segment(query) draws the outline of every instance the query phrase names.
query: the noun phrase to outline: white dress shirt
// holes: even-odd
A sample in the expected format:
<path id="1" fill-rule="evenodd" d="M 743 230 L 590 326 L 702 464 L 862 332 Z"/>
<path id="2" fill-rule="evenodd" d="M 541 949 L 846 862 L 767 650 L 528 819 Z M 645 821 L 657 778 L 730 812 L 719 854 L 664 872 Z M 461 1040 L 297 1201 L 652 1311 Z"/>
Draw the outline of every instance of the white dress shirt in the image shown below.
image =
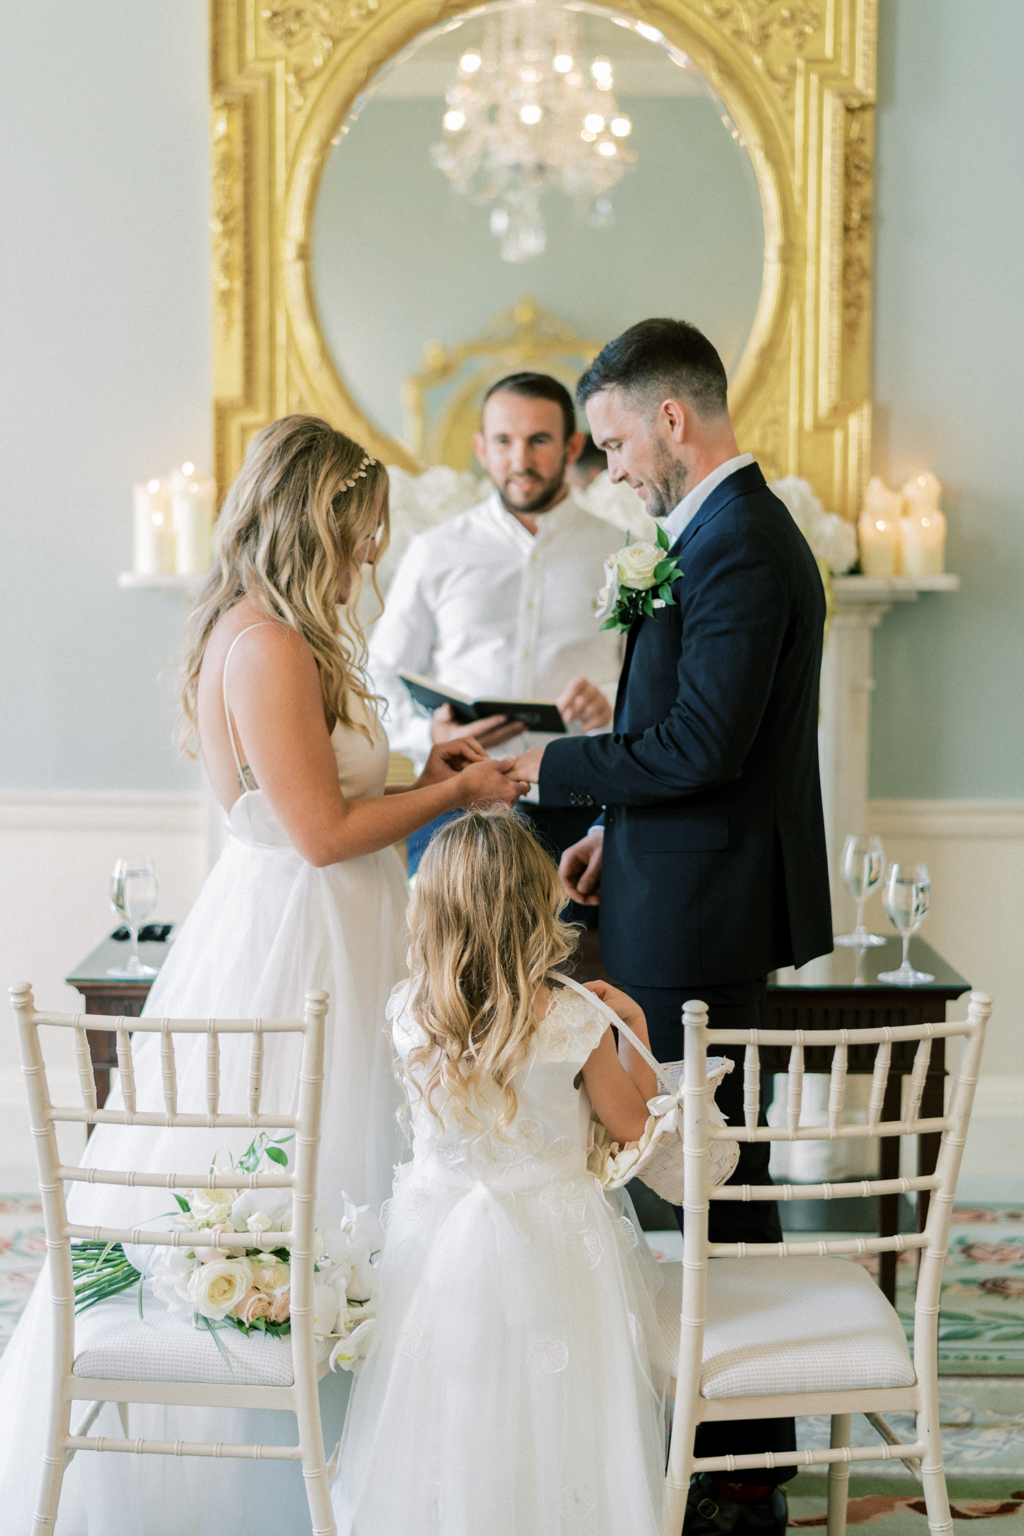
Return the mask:
<path id="1" fill-rule="evenodd" d="M 664 520 L 663 527 L 669 539 L 669 547 L 673 546 L 706 499 L 716 487 L 732 474 L 754 462 L 752 453 L 744 453 L 729 459 L 718 466 L 687 493 Z"/>
<path id="2" fill-rule="evenodd" d="M 414 537 L 405 552 L 387 592 L 384 614 L 370 629 L 369 670 L 375 690 L 387 700 L 386 727 L 392 748 L 411 757 L 419 772 L 432 746 L 430 717 L 414 705 L 398 674 L 399 669 L 421 673 L 472 698 L 555 699 L 576 676 L 584 676 L 613 702 L 621 660 L 621 644 L 615 631 L 601 631 L 595 613 L 596 597 L 604 582 L 604 564 L 625 542 L 621 531 L 583 508 L 571 493 L 553 509 L 537 515 L 537 533 L 533 536 L 503 505 L 496 491 L 485 502 Z M 554 739 L 548 733 L 525 733 L 494 750 L 493 756 L 511 755 Z"/>

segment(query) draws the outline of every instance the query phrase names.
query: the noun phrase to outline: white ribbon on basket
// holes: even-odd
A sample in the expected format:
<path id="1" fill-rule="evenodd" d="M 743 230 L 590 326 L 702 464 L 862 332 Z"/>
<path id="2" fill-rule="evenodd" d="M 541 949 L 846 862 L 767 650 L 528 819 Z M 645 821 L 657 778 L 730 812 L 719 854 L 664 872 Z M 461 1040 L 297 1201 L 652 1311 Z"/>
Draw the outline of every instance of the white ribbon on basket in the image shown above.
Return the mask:
<path id="1" fill-rule="evenodd" d="M 619 1188 L 637 1177 L 672 1204 L 680 1204 L 683 1197 L 683 1107 L 682 1062 L 660 1064 L 639 1038 L 601 998 L 573 979 L 560 974 L 555 978 L 563 985 L 585 997 L 607 1016 L 609 1024 L 626 1037 L 653 1071 L 665 1092 L 648 1100 L 649 1121 L 640 1142 L 626 1144 L 617 1155 L 636 1150 L 637 1154 L 620 1173 L 608 1168 L 612 1144 L 606 1129 L 592 1110 L 591 1149 L 597 1149 L 605 1160 L 605 1172 L 596 1174 L 605 1188 Z M 732 1140 L 712 1140 L 709 1144 L 709 1180 L 712 1185 L 725 1183 L 735 1170 L 739 1157 L 739 1143 Z M 734 1065 L 733 1060 L 723 1057 L 708 1057 L 707 1068 L 709 1097 L 707 1107 L 709 1123 L 719 1129 L 729 1123 L 714 1099 L 714 1091 Z M 600 1147 L 601 1134 L 608 1140 L 609 1150 Z"/>

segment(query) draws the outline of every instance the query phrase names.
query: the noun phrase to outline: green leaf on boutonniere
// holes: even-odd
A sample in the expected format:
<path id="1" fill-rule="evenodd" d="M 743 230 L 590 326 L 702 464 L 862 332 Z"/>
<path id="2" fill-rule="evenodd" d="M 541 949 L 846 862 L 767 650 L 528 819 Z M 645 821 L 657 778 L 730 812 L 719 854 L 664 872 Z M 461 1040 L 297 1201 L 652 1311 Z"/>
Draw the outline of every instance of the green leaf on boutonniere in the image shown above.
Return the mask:
<path id="1" fill-rule="evenodd" d="M 666 551 L 670 548 L 668 537 L 662 525 L 659 523 L 656 529 L 656 538 L 658 546 Z"/>

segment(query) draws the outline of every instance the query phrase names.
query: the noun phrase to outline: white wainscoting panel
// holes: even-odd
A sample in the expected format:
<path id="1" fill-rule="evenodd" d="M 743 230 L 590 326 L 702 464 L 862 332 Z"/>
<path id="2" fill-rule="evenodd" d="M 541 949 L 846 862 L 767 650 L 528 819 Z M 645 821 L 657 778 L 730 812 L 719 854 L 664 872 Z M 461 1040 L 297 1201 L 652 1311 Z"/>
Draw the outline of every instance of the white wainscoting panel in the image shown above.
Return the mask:
<path id="1" fill-rule="evenodd" d="M 64 976 L 118 924 L 109 902 L 109 876 L 115 857 L 152 854 L 160 887 L 154 921 L 181 921 L 190 909 L 205 876 L 207 853 L 206 805 L 203 795 L 102 792 L 84 793 L 7 793 L 0 794 L 0 1010 L 0 1189 L 33 1188 L 35 1179 L 14 1021 L 7 998 L 7 987 L 29 980 L 39 1005 L 64 1011 L 82 1007 L 82 996 L 64 984 Z M 69 1078 L 69 1091 L 75 1091 L 70 1053 L 57 1070 Z M 78 1137 L 77 1128 L 69 1128 L 69 1136 Z"/>

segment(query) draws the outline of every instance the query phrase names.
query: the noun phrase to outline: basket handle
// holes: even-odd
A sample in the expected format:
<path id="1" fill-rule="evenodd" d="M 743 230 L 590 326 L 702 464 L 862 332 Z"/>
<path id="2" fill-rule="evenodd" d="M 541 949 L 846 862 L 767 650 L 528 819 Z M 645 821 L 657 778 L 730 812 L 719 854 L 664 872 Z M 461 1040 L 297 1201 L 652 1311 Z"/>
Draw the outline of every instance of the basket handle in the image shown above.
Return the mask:
<path id="1" fill-rule="evenodd" d="M 586 998 L 608 1017 L 609 1021 L 620 1033 L 624 1034 L 638 1053 L 654 1071 L 665 1092 L 675 1100 L 679 1097 L 679 1088 L 665 1072 L 660 1064 L 637 1036 L 599 996 L 571 978 L 558 973 L 552 978 Z"/>

